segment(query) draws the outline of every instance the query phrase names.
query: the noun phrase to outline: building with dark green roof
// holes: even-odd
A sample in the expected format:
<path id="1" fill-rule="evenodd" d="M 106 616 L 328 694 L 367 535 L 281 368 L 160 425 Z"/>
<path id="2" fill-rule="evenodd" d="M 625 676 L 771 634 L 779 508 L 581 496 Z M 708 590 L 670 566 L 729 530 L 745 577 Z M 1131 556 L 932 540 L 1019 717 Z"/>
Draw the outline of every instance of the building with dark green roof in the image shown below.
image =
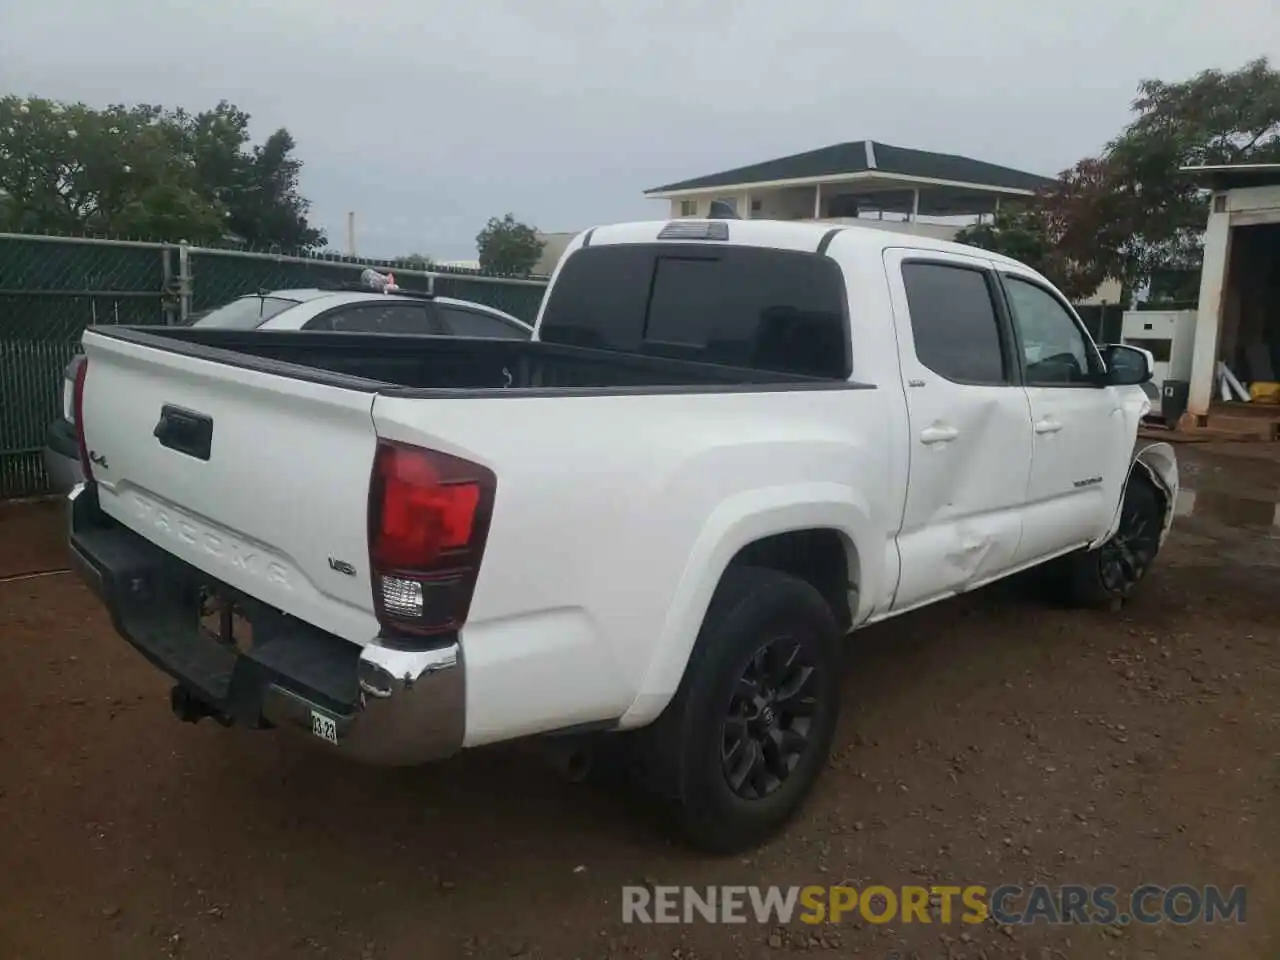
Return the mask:
<path id="1" fill-rule="evenodd" d="M 1051 178 L 975 159 L 900 147 L 869 140 L 839 144 L 663 185 L 646 191 L 646 196 L 670 201 L 672 217 L 706 216 L 713 201 L 724 201 L 744 218 L 824 220 L 871 219 L 888 228 L 949 238 L 961 227 L 956 218 L 972 219 L 997 211 L 1001 202 L 1021 202 L 1052 182 Z"/>

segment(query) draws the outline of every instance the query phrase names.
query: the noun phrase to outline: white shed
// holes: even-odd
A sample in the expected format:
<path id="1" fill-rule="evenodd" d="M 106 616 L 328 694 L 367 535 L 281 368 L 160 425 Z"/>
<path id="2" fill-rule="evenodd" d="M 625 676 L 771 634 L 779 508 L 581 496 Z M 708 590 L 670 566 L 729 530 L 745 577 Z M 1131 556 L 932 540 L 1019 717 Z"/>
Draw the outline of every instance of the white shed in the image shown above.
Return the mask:
<path id="1" fill-rule="evenodd" d="M 1224 361 L 1237 379 L 1244 382 L 1280 380 L 1280 164 L 1247 164 L 1182 168 L 1213 191 L 1206 233 L 1188 400 L 1189 426 L 1205 426 L 1208 415 L 1231 416 L 1242 414 L 1280 422 L 1280 406 L 1257 404 L 1224 404 L 1216 390 L 1218 361 Z"/>

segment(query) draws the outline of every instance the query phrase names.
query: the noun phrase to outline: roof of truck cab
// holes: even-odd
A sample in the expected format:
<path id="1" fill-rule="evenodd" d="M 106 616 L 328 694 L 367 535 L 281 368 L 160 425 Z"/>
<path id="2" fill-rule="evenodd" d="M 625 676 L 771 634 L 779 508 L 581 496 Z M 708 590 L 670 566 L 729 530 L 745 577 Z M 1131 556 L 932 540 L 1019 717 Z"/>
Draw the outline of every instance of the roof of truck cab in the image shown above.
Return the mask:
<path id="1" fill-rule="evenodd" d="M 840 237 L 842 246 L 851 242 L 879 251 L 888 248 L 901 248 L 931 250 L 981 257 L 1003 264 L 1027 269 L 1025 265 L 1003 255 L 964 244 L 919 235 L 891 232 L 871 226 L 803 221 L 782 221 L 753 219 L 717 221 L 728 225 L 730 243 L 811 252 L 816 251 L 825 235 L 835 233 Z M 590 231 L 589 245 L 594 245 L 654 242 L 662 229 L 671 223 L 691 223 L 706 222 L 691 217 L 677 220 L 637 221 L 597 227 Z M 713 245 L 720 241 L 691 241 Z"/>

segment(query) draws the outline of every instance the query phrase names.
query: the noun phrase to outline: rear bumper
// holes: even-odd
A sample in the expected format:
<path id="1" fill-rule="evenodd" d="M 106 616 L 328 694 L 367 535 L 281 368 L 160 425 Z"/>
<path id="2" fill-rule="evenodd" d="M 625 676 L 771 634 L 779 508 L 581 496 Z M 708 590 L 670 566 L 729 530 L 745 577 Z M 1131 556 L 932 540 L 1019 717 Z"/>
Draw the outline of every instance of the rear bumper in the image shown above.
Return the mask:
<path id="1" fill-rule="evenodd" d="M 362 647 L 234 593 L 100 512 L 93 488 L 79 483 L 69 495 L 69 550 L 77 572 L 102 600 L 121 636 L 221 721 L 257 727 L 280 726 L 305 730 L 339 753 L 363 762 L 382 765 L 410 765 L 448 757 L 461 747 L 465 731 L 465 672 L 460 644 L 452 637 L 428 651 L 402 651 L 375 644 Z M 246 652 L 220 642 L 201 627 L 199 612 L 201 587 L 234 596 L 252 625 L 253 643 Z"/>
<path id="2" fill-rule="evenodd" d="M 49 478 L 52 491 L 56 493 L 67 493 L 78 483 L 82 482 L 84 478 L 81 469 L 78 445 L 74 429 L 68 421 L 60 418 L 52 423 L 46 431 L 46 442 L 43 452 L 43 460 L 46 473 Z"/>

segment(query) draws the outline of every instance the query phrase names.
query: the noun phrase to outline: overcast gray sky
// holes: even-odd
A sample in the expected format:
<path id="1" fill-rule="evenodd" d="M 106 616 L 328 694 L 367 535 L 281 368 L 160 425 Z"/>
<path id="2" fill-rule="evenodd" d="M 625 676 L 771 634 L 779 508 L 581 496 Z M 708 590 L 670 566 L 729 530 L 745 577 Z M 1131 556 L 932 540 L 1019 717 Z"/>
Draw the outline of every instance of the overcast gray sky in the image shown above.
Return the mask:
<path id="1" fill-rule="evenodd" d="M 140 101 L 199 109 L 227 98 L 253 115 L 255 137 L 283 124 L 295 135 L 305 167 L 301 186 L 335 247 L 344 243 L 346 210 L 356 210 L 358 251 L 375 256 L 420 252 L 442 259 L 474 257 L 474 237 L 489 216 L 507 212 L 546 231 L 575 230 L 603 222 L 665 215 L 665 205 L 641 195 L 650 186 L 834 143 L 867 138 L 902 146 L 956 153 L 1050 175 L 1095 151 L 1123 125 L 1140 78 L 1180 79 L 1206 67 L 1232 68 L 1261 53 L 1280 60 L 1280 6 L 1273 0 L 903 0 L 891 4 L 825 0 L 475 0 L 451 4 L 433 0 L 189 0 L 0 0 L 0 92 L 102 103 Z"/>

